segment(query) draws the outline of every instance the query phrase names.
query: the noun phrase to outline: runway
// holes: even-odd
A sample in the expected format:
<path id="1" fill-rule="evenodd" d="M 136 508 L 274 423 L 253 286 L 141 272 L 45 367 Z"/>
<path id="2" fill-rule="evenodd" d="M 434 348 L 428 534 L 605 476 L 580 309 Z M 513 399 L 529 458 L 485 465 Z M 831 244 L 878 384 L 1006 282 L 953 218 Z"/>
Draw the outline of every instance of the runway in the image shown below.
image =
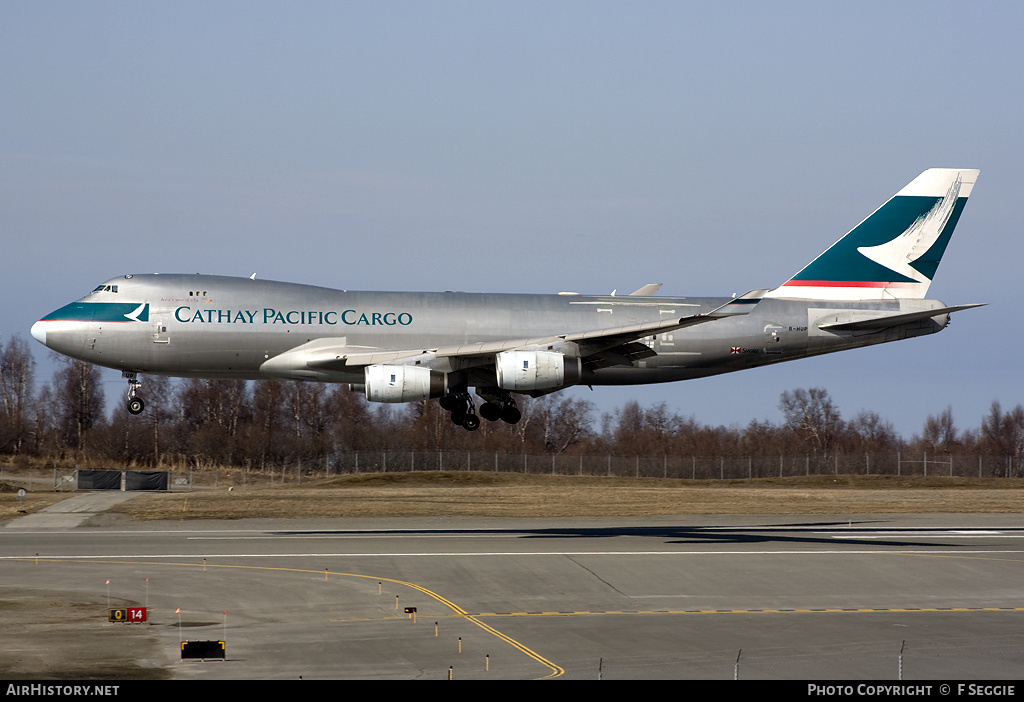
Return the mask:
<path id="1" fill-rule="evenodd" d="M 254 520 L 235 522 L 171 522 L 66 528 L 7 524 L 0 540 L 0 588 L 17 633 L 0 643 L 0 665 L 20 677 L 53 677 L 106 664 L 112 676 L 190 679 L 446 679 L 705 679 L 916 680 L 1019 679 L 1024 671 L 1024 534 L 1018 515 L 895 515 L 823 518 L 815 517 L 664 517 L 645 519 Z M 226 640 L 226 661 L 181 661 L 181 640 Z M 148 623 L 135 625 L 107 623 L 108 606 L 147 606 Z"/>

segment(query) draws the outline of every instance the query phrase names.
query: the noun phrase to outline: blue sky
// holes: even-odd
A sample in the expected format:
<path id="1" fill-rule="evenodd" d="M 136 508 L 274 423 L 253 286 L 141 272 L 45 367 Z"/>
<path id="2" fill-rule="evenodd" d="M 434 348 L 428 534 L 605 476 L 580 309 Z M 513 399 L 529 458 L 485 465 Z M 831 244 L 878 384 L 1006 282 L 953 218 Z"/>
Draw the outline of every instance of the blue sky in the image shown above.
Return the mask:
<path id="1" fill-rule="evenodd" d="M 644 406 L 660 402 L 711 425 L 780 419 L 778 395 L 796 387 L 825 386 L 848 419 L 863 409 L 878 411 L 908 437 L 948 405 L 960 427 L 976 427 L 994 399 L 1008 408 L 1024 401 L 1017 351 L 1024 335 L 1016 302 L 1019 275 L 1024 101 L 1021 3 L 901 2 L 638 2 L 16 2 L 0 0 L 0 212 L 4 213 L 1 338 L 27 334 L 32 322 L 111 277 L 130 272 L 200 272 L 279 279 L 352 289 L 607 293 L 662 281 L 665 295 L 727 295 L 780 284 L 927 167 L 980 167 L 981 176 L 929 294 L 949 304 L 988 302 L 988 307 L 960 313 L 941 335 L 688 383 L 625 389 L 573 390 L 608 410 L 634 398 Z M 52 372 L 44 348 L 33 342 L 41 382 Z M 109 370 L 108 404 L 125 391 L 117 373 Z"/>

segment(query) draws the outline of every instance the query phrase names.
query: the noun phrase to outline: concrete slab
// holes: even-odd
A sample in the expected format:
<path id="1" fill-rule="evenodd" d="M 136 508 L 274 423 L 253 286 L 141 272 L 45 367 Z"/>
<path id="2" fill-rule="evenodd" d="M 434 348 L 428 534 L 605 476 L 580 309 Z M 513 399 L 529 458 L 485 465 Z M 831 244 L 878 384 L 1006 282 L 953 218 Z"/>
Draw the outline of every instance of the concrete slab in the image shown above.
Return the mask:
<path id="1" fill-rule="evenodd" d="M 102 491 L 85 493 L 71 497 L 58 503 L 42 509 L 35 513 L 11 520 L 4 524 L 4 528 L 21 530 L 59 528 L 69 528 L 88 525 L 89 520 L 103 513 L 115 505 L 133 498 L 138 492 Z"/>

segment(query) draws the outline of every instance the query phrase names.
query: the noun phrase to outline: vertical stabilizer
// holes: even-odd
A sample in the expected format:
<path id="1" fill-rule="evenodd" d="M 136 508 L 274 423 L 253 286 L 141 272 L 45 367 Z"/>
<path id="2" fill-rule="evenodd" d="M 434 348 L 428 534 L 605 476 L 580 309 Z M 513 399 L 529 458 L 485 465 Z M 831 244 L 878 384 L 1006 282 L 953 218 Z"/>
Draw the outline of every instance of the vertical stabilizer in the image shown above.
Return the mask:
<path id="1" fill-rule="evenodd" d="M 780 287 L 768 293 L 764 297 L 837 300 L 923 299 L 980 171 L 973 169 L 929 169 L 920 175 L 846 235 Z"/>

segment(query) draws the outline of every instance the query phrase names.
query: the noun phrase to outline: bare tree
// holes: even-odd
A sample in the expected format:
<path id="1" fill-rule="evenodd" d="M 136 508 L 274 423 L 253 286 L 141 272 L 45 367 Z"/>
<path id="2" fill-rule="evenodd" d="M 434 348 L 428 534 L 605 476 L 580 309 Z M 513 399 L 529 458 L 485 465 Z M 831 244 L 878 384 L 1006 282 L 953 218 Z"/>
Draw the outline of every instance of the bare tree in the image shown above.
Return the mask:
<path id="1" fill-rule="evenodd" d="M 377 428 L 377 424 L 363 393 L 354 391 L 347 385 L 335 385 L 324 398 L 324 413 L 329 419 L 330 439 L 336 450 L 345 451 L 360 450 L 372 445 Z M 420 407 L 420 403 L 413 405 L 413 413 Z M 412 427 L 406 431 L 415 431 Z"/>
<path id="2" fill-rule="evenodd" d="M 612 431 L 612 446 L 615 453 L 621 455 L 637 455 L 646 450 L 646 412 L 637 401 L 631 400 L 614 413 L 614 427 Z"/>
<path id="3" fill-rule="evenodd" d="M 777 456 L 785 452 L 787 448 L 787 442 L 779 435 L 785 433 L 772 423 L 767 421 L 752 420 L 743 431 L 740 441 L 740 451 L 749 456 Z"/>
<path id="4" fill-rule="evenodd" d="M 285 381 L 273 379 L 259 381 L 254 384 L 252 395 L 252 417 L 248 427 L 245 453 L 262 471 L 268 463 L 275 464 L 282 461 L 288 453 L 288 446 L 291 437 L 286 432 Z"/>
<path id="5" fill-rule="evenodd" d="M 783 392 L 780 399 L 780 407 L 785 419 L 785 426 L 791 430 L 817 454 L 827 455 L 832 451 L 834 443 L 841 433 L 843 425 L 839 412 L 825 388 L 812 388 L 807 390 L 801 389 Z"/>
<path id="6" fill-rule="evenodd" d="M 328 411 L 328 400 L 329 394 L 324 384 L 299 381 L 289 381 L 285 386 L 284 392 L 285 396 L 286 423 L 292 455 L 309 466 L 315 465 L 318 460 L 321 465 L 325 465 L 330 444 L 330 430 L 333 424 L 333 418 Z"/>
<path id="7" fill-rule="evenodd" d="M 537 424 L 545 450 L 559 454 L 565 452 L 570 446 L 580 443 L 591 434 L 591 417 L 594 411 L 593 404 L 589 401 L 567 397 L 557 402 L 549 395 L 533 401 L 531 405 L 531 413 L 535 415 Z"/>
<path id="8" fill-rule="evenodd" d="M 31 428 L 28 415 L 32 396 L 32 385 L 35 363 L 26 343 L 21 337 L 16 335 L 4 347 L 0 348 L 0 410 L 0 449 L 15 454 L 21 453 Z"/>
<path id="9" fill-rule="evenodd" d="M 95 366 L 83 361 L 69 359 L 55 375 L 54 392 L 58 427 L 65 445 L 84 452 L 88 432 L 103 421 L 104 396 L 102 392 L 100 370 Z"/>
<path id="10" fill-rule="evenodd" d="M 179 415 L 178 430 L 181 449 L 203 458 L 229 464 L 238 456 L 238 443 L 244 436 L 241 430 L 251 420 L 252 410 L 249 400 L 246 382 L 241 380 L 206 380 L 192 379 L 182 385 L 178 397 L 178 407 Z"/>
<path id="11" fill-rule="evenodd" d="M 1024 460 L 1024 407 L 1018 404 L 1012 411 L 1003 413 L 999 401 L 994 401 L 991 406 L 989 414 L 982 419 L 981 433 L 983 447 L 993 454 L 1007 457 L 1013 460 L 1018 474 L 1022 471 L 1022 460 Z"/>
<path id="12" fill-rule="evenodd" d="M 900 442 L 893 424 L 873 411 L 862 411 L 847 423 L 848 434 L 847 441 L 852 449 L 862 452 L 883 452 L 893 450 Z"/>
<path id="13" fill-rule="evenodd" d="M 953 418 L 952 407 L 948 407 L 937 415 L 929 415 L 925 423 L 921 439 L 931 451 L 949 453 L 959 446 L 958 435 Z"/>

